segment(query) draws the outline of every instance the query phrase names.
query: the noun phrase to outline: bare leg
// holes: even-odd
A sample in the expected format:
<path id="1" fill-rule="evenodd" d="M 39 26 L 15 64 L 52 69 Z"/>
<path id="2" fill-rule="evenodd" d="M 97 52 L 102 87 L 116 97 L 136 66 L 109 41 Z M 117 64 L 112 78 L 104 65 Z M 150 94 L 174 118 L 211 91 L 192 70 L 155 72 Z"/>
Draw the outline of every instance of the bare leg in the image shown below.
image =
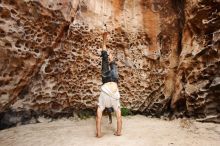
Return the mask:
<path id="1" fill-rule="evenodd" d="M 99 138 L 101 137 L 101 122 L 102 114 L 102 110 L 98 107 L 97 111 L 96 122 L 96 137 Z"/>
<path id="2" fill-rule="evenodd" d="M 121 136 L 122 124 L 121 110 L 119 108 L 116 112 L 117 124 L 117 131 L 113 134 L 117 136 Z"/>
<path id="3" fill-rule="evenodd" d="M 106 46 L 107 38 L 108 33 L 106 32 L 104 32 L 103 35 L 103 46 L 102 50 L 106 50 Z"/>

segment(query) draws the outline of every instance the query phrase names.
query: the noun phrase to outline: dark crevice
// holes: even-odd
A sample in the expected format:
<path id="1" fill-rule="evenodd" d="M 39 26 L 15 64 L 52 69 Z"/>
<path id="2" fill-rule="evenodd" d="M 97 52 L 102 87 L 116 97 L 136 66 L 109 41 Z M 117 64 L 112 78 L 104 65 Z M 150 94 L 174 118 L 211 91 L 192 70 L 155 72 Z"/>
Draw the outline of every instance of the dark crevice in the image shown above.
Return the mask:
<path id="1" fill-rule="evenodd" d="M 177 53 L 178 57 L 181 54 L 182 50 L 182 43 L 183 33 L 185 22 L 185 15 L 184 11 L 185 7 L 185 0 L 172 0 L 172 4 L 174 9 L 175 12 L 176 10 L 177 16 L 177 22 L 178 34 L 178 38 Z"/>
<path id="2" fill-rule="evenodd" d="M 177 30 L 177 44 L 176 52 L 175 52 L 178 58 L 176 61 L 179 62 L 180 55 L 182 51 L 182 42 L 184 29 L 185 23 L 185 15 L 184 11 L 185 7 L 185 0 L 172 0 L 172 7 L 177 16 L 176 24 Z M 180 108 L 182 108 L 185 109 L 186 101 L 179 98 L 178 98 L 176 102 L 172 104 L 171 100 L 172 102 L 173 95 L 171 95 L 170 102 L 166 103 L 168 104 L 168 109 L 166 110 L 170 111 L 169 117 L 178 116 L 183 116 L 181 115 L 176 115 L 176 112 L 180 110 L 179 108 L 181 107 L 178 106 L 183 106 Z M 176 80 L 174 79 L 177 75 L 177 73 L 176 71 L 174 77 L 173 75 L 173 80 Z M 176 87 L 174 87 L 174 90 L 176 90 Z M 180 104 L 178 104 L 182 102 L 184 103 Z"/>

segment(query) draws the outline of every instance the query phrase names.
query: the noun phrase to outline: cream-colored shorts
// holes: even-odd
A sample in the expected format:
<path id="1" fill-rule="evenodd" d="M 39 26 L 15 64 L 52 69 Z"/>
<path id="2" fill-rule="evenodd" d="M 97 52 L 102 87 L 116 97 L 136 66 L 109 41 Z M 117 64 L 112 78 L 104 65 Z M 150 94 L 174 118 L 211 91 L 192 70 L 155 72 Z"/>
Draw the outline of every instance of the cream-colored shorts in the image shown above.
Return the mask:
<path id="1" fill-rule="evenodd" d="M 106 108 L 113 107 L 113 108 L 115 112 L 119 110 L 120 108 L 120 95 L 118 89 L 116 92 L 114 91 L 113 90 L 114 94 L 115 95 L 118 97 L 113 97 L 109 95 L 109 94 L 104 91 L 106 90 L 101 90 L 101 93 L 99 97 L 98 104 L 98 105 L 102 111 Z M 101 87 L 107 87 L 105 86 L 109 87 L 110 85 L 109 91 L 113 91 L 111 89 L 114 89 L 112 88 L 111 87 L 113 83 L 111 82 L 105 84 Z M 113 85 L 117 87 L 117 83 L 116 85 Z"/>

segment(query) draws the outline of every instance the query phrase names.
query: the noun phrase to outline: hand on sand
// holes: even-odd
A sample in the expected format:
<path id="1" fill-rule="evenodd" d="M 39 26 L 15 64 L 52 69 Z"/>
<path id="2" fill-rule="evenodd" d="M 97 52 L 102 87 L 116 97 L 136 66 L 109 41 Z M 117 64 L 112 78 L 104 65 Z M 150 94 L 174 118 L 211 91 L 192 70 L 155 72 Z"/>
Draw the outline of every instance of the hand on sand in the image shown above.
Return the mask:
<path id="1" fill-rule="evenodd" d="M 114 134 L 116 136 L 121 136 L 122 134 L 116 131 Z"/>
<path id="2" fill-rule="evenodd" d="M 98 138 L 101 138 L 103 136 L 100 134 L 96 134 L 97 139 Z"/>

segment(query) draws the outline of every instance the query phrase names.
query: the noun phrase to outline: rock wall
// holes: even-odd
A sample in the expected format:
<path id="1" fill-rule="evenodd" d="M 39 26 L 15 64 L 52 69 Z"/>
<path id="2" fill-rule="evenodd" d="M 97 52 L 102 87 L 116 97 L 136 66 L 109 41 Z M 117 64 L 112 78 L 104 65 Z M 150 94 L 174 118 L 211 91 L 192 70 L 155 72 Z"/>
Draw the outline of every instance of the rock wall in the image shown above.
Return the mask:
<path id="1" fill-rule="evenodd" d="M 97 99 L 99 95 L 101 83 L 100 71 L 101 63 L 100 55 L 103 42 L 103 32 L 108 31 L 107 44 L 107 50 L 112 53 L 118 65 L 120 78 L 119 83 L 122 105 L 134 111 L 148 115 L 159 116 L 167 113 L 178 117 L 187 116 L 200 118 L 211 117 L 218 120 L 220 111 L 220 16 L 220 0 L 214 0 L 132 0 L 38 0 L 0 0 L 0 103 L 1 119 L 3 119 L 8 110 L 16 112 L 29 111 L 51 116 L 58 115 L 71 115 L 74 111 L 85 110 L 95 110 Z"/>

